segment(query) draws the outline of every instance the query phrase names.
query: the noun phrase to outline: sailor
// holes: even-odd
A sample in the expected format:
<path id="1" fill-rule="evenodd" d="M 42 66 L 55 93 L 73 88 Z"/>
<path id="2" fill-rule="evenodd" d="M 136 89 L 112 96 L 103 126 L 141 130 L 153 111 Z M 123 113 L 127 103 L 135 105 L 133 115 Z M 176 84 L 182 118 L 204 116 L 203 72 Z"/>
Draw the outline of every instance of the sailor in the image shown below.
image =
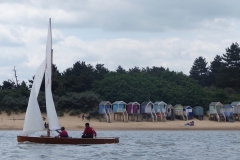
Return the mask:
<path id="1" fill-rule="evenodd" d="M 95 137 L 96 139 L 97 134 L 93 128 L 89 126 L 91 125 L 89 123 L 85 123 L 85 129 L 83 133 L 82 138 L 91 138 Z"/>
<path id="2" fill-rule="evenodd" d="M 61 129 L 59 129 L 55 130 L 59 133 L 59 135 L 55 137 L 68 137 L 68 134 L 66 130 L 65 131 L 65 127 L 61 127 Z M 62 131 L 59 131 L 60 130 Z"/>

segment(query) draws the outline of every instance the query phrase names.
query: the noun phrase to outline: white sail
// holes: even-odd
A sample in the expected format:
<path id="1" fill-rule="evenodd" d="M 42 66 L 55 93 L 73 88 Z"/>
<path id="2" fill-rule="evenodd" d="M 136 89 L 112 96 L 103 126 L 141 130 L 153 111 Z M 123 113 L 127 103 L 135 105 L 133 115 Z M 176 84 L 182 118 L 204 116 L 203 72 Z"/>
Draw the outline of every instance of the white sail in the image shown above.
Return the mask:
<path id="1" fill-rule="evenodd" d="M 36 94 L 36 97 L 38 97 L 39 92 L 42 82 L 44 74 L 45 68 L 45 59 L 41 64 L 37 70 L 37 71 L 34 77 L 34 82 Z"/>
<path id="2" fill-rule="evenodd" d="M 49 126 L 49 129 L 52 130 L 60 129 L 60 124 L 59 126 L 58 118 L 56 112 L 55 106 L 53 100 L 51 88 L 52 76 L 52 42 L 51 25 L 51 18 L 49 21 L 48 35 L 47 38 L 46 54 L 46 58 L 45 75 L 45 86 L 46 104 L 47 114 Z"/>
<path id="3" fill-rule="evenodd" d="M 35 133 L 33 132 L 44 130 L 44 124 L 42 116 L 40 110 L 39 105 L 37 101 L 37 97 L 39 92 L 43 77 L 45 68 L 45 61 L 43 61 L 43 62 L 38 68 L 34 77 L 34 80 L 32 88 L 30 94 L 29 100 L 25 117 L 24 125 L 22 134 L 25 135 L 29 134 L 30 133 Z"/>

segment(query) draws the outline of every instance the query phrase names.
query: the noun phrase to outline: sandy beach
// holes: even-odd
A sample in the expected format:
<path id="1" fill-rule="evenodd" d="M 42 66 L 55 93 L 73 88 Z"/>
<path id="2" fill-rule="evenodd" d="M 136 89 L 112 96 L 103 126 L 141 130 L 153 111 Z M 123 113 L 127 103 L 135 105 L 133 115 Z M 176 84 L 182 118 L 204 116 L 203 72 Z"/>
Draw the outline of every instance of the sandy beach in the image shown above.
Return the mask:
<path id="1" fill-rule="evenodd" d="M 84 126 L 86 122 L 89 122 L 92 127 L 96 130 L 240 130 L 240 121 L 232 122 L 223 122 L 209 121 L 207 116 L 203 118 L 205 119 L 201 121 L 194 118 L 195 125 L 189 127 L 183 125 L 186 123 L 191 121 L 193 120 L 186 121 L 180 120 L 161 122 L 155 122 L 145 121 L 141 122 L 127 121 L 129 122 L 115 121 L 113 119 L 111 123 L 101 122 L 97 119 L 92 118 L 90 122 L 86 120 L 82 121 L 81 117 L 79 116 L 69 116 L 69 115 L 65 113 L 63 117 L 59 117 L 59 122 L 61 126 L 66 126 L 64 127 L 68 130 L 83 130 Z M 24 122 L 25 113 L 19 114 L 12 114 L 9 116 L 5 113 L 1 113 L 0 116 L 0 130 L 22 130 Z M 48 117 L 44 114 L 42 114 L 43 117 Z"/>

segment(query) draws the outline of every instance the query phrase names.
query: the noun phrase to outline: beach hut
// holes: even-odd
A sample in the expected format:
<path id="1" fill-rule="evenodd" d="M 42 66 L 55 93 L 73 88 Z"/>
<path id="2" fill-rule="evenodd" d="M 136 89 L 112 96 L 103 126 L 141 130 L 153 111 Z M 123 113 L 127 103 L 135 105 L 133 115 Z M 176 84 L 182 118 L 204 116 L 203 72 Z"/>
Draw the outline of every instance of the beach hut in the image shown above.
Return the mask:
<path id="1" fill-rule="evenodd" d="M 131 116 L 131 120 L 138 121 L 138 117 L 140 119 L 141 114 L 140 113 L 140 104 L 137 102 L 129 102 L 126 107 L 127 109 L 128 116 L 128 120 L 129 120 L 129 116 Z"/>
<path id="2" fill-rule="evenodd" d="M 153 108 L 153 103 L 150 101 L 146 101 L 141 104 L 141 109 L 142 119 L 145 117 L 148 121 L 148 116 L 149 114 L 153 122 L 157 119 L 157 116 Z"/>
<path id="3" fill-rule="evenodd" d="M 226 121 L 225 115 L 222 113 L 222 109 L 223 105 L 219 102 L 211 102 L 209 105 L 209 120 L 224 121 Z"/>
<path id="4" fill-rule="evenodd" d="M 115 115 L 117 115 L 117 120 L 120 120 L 127 121 L 128 113 L 127 115 L 126 108 L 126 103 L 123 101 L 115 101 L 112 105 L 114 116 L 114 121 L 115 119 Z"/>
<path id="5" fill-rule="evenodd" d="M 204 115 L 204 111 L 203 107 L 199 106 L 195 106 L 193 109 L 193 116 L 198 119 L 201 120 L 203 120 Z"/>
<path id="6" fill-rule="evenodd" d="M 234 111 L 234 106 L 233 106 L 230 104 L 225 104 L 227 105 L 223 105 L 223 112 L 226 118 L 226 121 L 230 122 L 230 121 L 234 122 L 235 120 L 233 113 Z"/>
<path id="7" fill-rule="evenodd" d="M 184 106 L 183 111 L 184 117 L 185 115 L 186 120 L 192 119 L 193 118 L 192 107 L 190 106 Z"/>
<path id="8" fill-rule="evenodd" d="M 112 104 L 108 101 L 102 101 L 99 105 L 99 111 L 100 117 L 100 121 L 103 121 L 103 119 L 107 120 L 105 121 L 109 123 L 111 122 L 111 118 Z"/>
<path id="9" fill-rule="evenodd" d="M 240 101 L 234 101 L 236 102 L 232 102 L 231 104 L 234 108 L 234 114 L 235 120 L 240 120 Z"/>
<path id="10" fill-rule="evenodd" d="M 185 120 L 185 118 L 183 112 L 183 106 L 180 104 L 176 104 L 174 107 L 174 114 L 176 118 L 180 119 Z"/>
<path id="11" fill-rule="evenodd" d="M 166 110 L 167 104 L 165 102 L 161 101 L 158 101 L 153 104 L 153 108 L 157 116 L 157 120 L 158 119 L 162 121 L 166 121 Z"/>
<path id="12" fill-rule="evenodd" d="M 174 108 L 170 103 L 168 106 L 167 104 L 166 111 L 166 119 L 169 120 L 174 120 L 175 117 L 174 112 Z"/>

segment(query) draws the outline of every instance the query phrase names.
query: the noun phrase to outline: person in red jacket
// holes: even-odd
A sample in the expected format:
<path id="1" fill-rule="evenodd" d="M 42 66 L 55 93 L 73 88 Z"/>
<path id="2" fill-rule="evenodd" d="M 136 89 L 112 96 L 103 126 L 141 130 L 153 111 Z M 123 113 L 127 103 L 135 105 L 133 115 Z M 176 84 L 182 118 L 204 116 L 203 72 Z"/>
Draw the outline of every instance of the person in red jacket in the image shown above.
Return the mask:
<path id="1" fill-rule="evenodd" d="M 60 129 L 55 130 L 60 134 L 57 136 L 55 137 L 68 137 L 68 134 L 66 130 L 65 131 L 65 127 L 61 127 L 61 129 Z M 59 130 L 60 130 L 62 131 L 60 132 Z"/>
<path id="2" fill-rule="evenodd" d="M 93 128 L 89 126 L 91 125 L 89 123 L 85 123 L 85 129 L 83 133 L 82 138 L 91 138 L 95 137 L 96 139 L 97 134 Z"/>

